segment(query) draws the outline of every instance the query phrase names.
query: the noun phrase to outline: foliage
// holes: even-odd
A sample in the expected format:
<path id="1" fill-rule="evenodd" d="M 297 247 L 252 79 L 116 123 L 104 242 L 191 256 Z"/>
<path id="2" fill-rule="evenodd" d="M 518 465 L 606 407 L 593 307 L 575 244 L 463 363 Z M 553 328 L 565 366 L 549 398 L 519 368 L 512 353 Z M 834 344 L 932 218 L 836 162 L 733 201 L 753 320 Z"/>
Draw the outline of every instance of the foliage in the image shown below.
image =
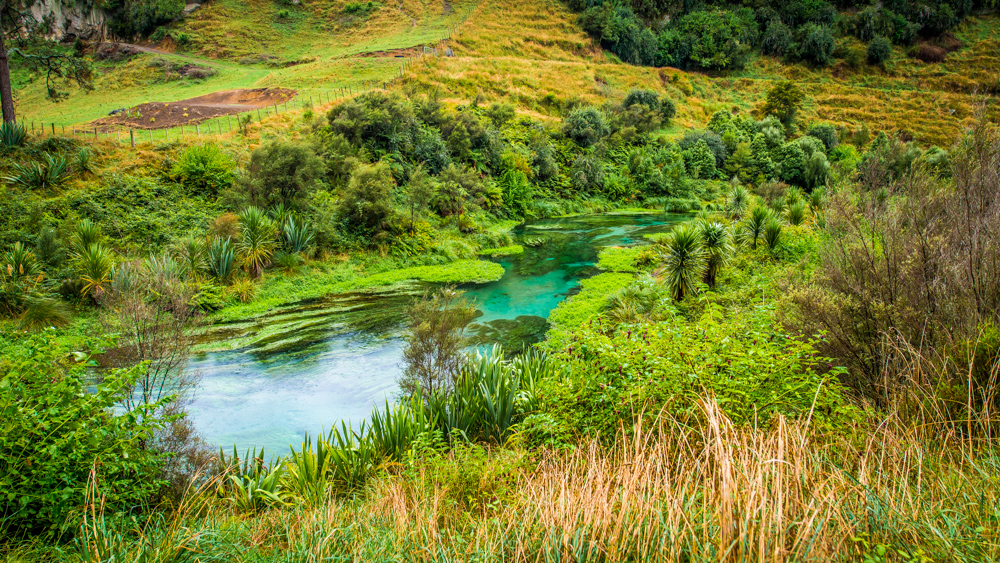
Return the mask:
<path id="1" fill-rule="evenodd" d="M 112 370 L 94 387 L 86 371 L 94 363 L 85 355 L 74 357 L 50 333 L 26 338 L 0 360 L 3 376 L 0 380 L 0 464 L 4 469 L 0 474 L 0 484 L 5 493 L 0 500 L 4 536 L 10 538 L 39 534 L 57 536 L 69 533 L 82 513 L 88 482 L 92 482 L 102 490 L 106 511 L 140 512 L 154 501 L 163 483 L 156 478 L 163 456 L 142 446 L 163 423 L 150 415 L 159 404 L 143 405 L 137 410 L 123 414 L 112 409 L 126 394 L 140 369 Z"/>
<path id="2" fill-rule="evenodd" d="M 463 298 L 461 293 L 450 287 L 446 287 L 426 296 L 414 304 L 409 312 L 410 320 L 410 334 L 402 352 L 405 363 L 402 377 L 399 382 L 401 389 L 410 396 L 430 396 L 436 393 L 447 392 L 454 386 L 464 355 L 465 339 L 463 333 L 466 326 L 475 315 L 475 309 L 471 303 Z"/>
<path id="3" fill-rule="evenodd" d="M 765 102 L 760 111 L 765 115 L 772 115 L 778 118 L 782 124 L 788 125 L 793 122 L 797 112 L 801 109 L 805 96 L 794 82 L 787 80 L 777 83 L 768 90 Z"/>
<path id="4" fill-rule="evenodd" d="M 112 273 L 114 265 L 114 256 L 112 251 L 101 242 L 87 244 L 80 252 L 76 258 L 78 274 L 84 285 L 81 291 L 84 296 L 89 295 L 99 298 L 107 289 L 112 280 Z"/>
<path id="5" fill-rule="evenodd" d="M 564 120 L 564 133 L 582 147 L 589 147 L 605 137 L 610 131 L 605 117 L 600 110 L 589 106 L 576 109 Z"/>
<path id="6" fill-rule="evenodd" d="M 173 177 L 190 189 L 196 194 L 213 197 L 218 195 L 219 191 L 230 186 L 235 177 L 233 160 L 223 153 L 215 144 L 195 145 L 185 150 L 181 157 L 174 165 L 171 171 Z"/>
<path id="7" fill-rule="evenodd" d="M 5 182 L 28 189 L 41 190 L 60 186 L 70 178 L 71 172 L 65 156 L 56 156 L 46 153 L 43 155 L 44 163 L 35 162 L 28 164 L 13 163 L 13 175 L 2 178 Z"/>
<path id="8" fill-rule="evenodd" d="M 304 252 L 314 239 L 314 233 L 312 227 L 301 219 L 297 220 L 293 217 L 289 217 L 284 223 L 282 229 L 282 234 L 284 238 L 284 242 L 289 251 L 293 253 L 297 253 Z"/>
<path id="9" fill-rule="evenodd" d="M 249 206 L 239 213 L 240 236 L 237 246 L 243 266 L 252 277 L 257 278 L 269 263 L 276 245 L 275 238 L 277 231 L 277 226 L 271 218 L 261 209 L 253 206 Z"/>
<path id="10" fill-rule="evenodd" d="M 656 59 L 657 64 L 675 66 L 683 69 L 690 68 L 713 70 L 740 70 L 746 65 L 751 46 L 756 42 L 757 26 L 748 10 L 733 12 L 717 9 L 691 12 L 678 19 L 676 24 L 661 32 L 657 38 L 659 45 Z"/>
<path id="11" fill-rule="evenodd" d="M 238 184 L 248 203 L 257 207 L 267 208 L 280 204 L 293 208 L 301 208 L 316 189 L 320 180 L 326 174 L 323 162 L 307 144 L 276 140 L 254 149 L 245 175 Z"/>
<path id="12" fill-rule="evenodd" d="M 25 144 L 27 137 L 27 131 L 23 124 L 14 122 L 5 122 L 0 125 L 0 146 L 7 147 L 19 147 Z"/>
<path id="13" fill-rule="evenodd" d="M 686 297 L 697 293 L 697 286 L 706 274 L 706 260 L 708 256 L 703 246 L 701 235 L 697 229 L 691 226 L 683 225 L 674 229 L 669 237 L 662 243 L 665 247 L 664 251 L 665 283 L 671 295 L 675 301 L 681 301 Z"/>

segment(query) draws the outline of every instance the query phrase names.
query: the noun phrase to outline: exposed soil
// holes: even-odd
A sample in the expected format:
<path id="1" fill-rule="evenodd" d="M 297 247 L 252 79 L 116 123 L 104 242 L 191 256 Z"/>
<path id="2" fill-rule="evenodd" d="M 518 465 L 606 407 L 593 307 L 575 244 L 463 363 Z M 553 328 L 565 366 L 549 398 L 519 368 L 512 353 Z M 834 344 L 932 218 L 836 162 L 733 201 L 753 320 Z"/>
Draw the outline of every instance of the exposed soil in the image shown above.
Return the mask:
<path id="1" fill-rule="evenodd" d="M 419 56 L 423 51 L 424 46 L 422 46 L 407 48 L 365 52 L 358 56 L 365 57 L 390 58 L 399 58 Z"/>
<path id="2" fill-rule="evenodd" d="M 123 127 L 137 129 L 162 129 L 197 123 L 205 120 L 227 115 L 231 115 L 286 102 L 296 95 L 295 90 L 280 88 L 259 88 L 222 91 L 184 100 L 172 102 L 150 102 L 126 109 L 119 110 L 113 115 L 93 121 L 92 125 L 107 129 Z"/>

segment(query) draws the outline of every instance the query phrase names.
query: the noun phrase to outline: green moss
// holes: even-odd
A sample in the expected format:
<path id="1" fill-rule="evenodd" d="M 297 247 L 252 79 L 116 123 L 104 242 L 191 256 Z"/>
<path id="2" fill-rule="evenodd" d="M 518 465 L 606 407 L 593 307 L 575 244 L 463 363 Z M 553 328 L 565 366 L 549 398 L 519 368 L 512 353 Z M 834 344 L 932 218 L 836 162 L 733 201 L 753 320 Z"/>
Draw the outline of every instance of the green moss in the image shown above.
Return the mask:
<path id="1" fill-rule="evenodd" d="M 635 246 L 633 247 L 607 247 L 600 252 L 598 258 L 598 267 L 605 271 L 614 272 L 636 272 L 639 270 L 638 263 L 643 254 L 649 252 L 649 247 Z"/>
<path id="2" fill-rule="evenodd" d="M 515 255 L 520 254 L 524 252 L 524 247 L 520 245 L 512 245 L 495 248 L 480 250 L 479 254 L 484 256 L 497 257 Z"/>
<path id="3" fill-rule="evenodd" d="M 580 293 L 560 303 L 549 315 L 549 322 L 552 326 L 549 336 L 550 341 L 559 342 L 585 322 L 597 316 L 609 296 L 627 286 L 633 279 L 632 274 L 620 273 L 603 273 L 582 281 Z"/>
<path id="4" fill-rule="evenodd" d="M 267 278 L 258 294 L 258 299 L 250 303 L 227 307 L 210 318 L 217 322 L 226 322 L 255 317 L 281 305 L 303 300 L 349 291 L 390 285 L 411 280 L 436 283 L 483 283 L 499 279 L 504 273 L 503 267 L 493 262 L 476 260 L 460 260 L 446 264 L 415 266 L 391 269 L 369 275 L 359 272 L 356 265 L 344 264 L 332 267 L 327 271 L 292 277 L 279 275 Z"/>

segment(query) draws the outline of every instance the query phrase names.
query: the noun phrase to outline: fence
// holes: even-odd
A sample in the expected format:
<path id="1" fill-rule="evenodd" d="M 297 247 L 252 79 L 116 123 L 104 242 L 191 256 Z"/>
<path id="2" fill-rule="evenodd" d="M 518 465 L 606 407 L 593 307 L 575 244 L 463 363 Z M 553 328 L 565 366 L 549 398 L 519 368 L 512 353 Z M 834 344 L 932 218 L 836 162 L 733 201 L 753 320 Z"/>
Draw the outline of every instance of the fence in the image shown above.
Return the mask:
<path id="1" fill-rule="evenodd" d="M 252 109 L 245 112 L 238 112 L 170 128 L 145 129 L 110 126 L 57 126 L 54 122 L 30 121 L 28 131 L 33 136 L 70 136 L 77 139 L 98 141 L 103 140 L 130 144 L 133 148 L 138 144 L 147 143 L 152 145 L 158 142 L 168 143 L 175 140 L 221 137 L 248 128 L 256 115 L 256 124 L 284 112 L 303 110 L 308 106 L 331 104 L 377 89 L 387 89 L 392 85 L 404 79 L 409 68 L 416 62 L 422 61 L 425 56 L 440 57 L 443 50 L 435 47 L 424 46 L 418 55 L 404 57 L 394 76 L 389 79 L 365 79 L 359 83 L 316 92 L 309 96 L 301 95 L 292 100 Z M 450 40 L 478 7 L 478 2 L 465 8 L 460 23 L 446 27 L 446 35 L 441 41 Z M 452 56 L 448 47 L 446 56 Z"/>

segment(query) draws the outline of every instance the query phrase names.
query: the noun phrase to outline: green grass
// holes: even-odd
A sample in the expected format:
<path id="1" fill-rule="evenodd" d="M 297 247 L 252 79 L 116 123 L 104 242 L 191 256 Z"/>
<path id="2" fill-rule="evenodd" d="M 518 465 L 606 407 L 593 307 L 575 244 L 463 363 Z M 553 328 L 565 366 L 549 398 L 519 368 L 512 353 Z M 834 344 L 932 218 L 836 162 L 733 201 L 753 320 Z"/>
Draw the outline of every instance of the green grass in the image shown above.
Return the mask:
<path id="1" fill-rule="evenodd" d="M 649 250 L 649 247 L 639 246 L 632 247 L 609 247 L 605 248 L 599 253 L 598 260 L 598 267 L 605 271 L 614 272 L 637 272 L 639 268 L 637 262 L 641 255 Z"/>
<path id="2" fill-rule="evenodd" d="M 493 262 L 477 260 L 459 260 L 447 264 L 414 266 L 402 268 L 396 268 L 369 274 L 359 270 L 356 264 L 344 263 L 331 266 L 325 271 L 321 270 L 298 276 L 272 275 L 267 277 L 259 290 L 255 301 L 245 304 L 232 305 L 211 316 L 211 320 L 218 322 L 229 322 L 256 317 L 274 308 L 290 303 L 355 290 L 386 286 L 409 281 L 456 284 L 461 283 L 484 283 L 497 280 L 505 273 L 503 267 Z"/>
<path id="3" fill-rule="evenodd" d="M 522 254 L 524 251 L 524 247 L 518 244 L 488 249 L 484 249 L 479 252 L 480 255 L 492 257 L 498 257 Z"/>
<path id="4" fill-rule="evenodd" d="M 573 331 L 583 323 L 597 316 L 606 302 L 608 297 L 631 283 L 633 279 L 633 274 L 610 272 L 596 275 L 581 282 L 581 292 L 561 302 L 550 314 L 548 319 L 552 327 L 549 333 L 549 341 L 554 343 L 561 342 Z"/>

